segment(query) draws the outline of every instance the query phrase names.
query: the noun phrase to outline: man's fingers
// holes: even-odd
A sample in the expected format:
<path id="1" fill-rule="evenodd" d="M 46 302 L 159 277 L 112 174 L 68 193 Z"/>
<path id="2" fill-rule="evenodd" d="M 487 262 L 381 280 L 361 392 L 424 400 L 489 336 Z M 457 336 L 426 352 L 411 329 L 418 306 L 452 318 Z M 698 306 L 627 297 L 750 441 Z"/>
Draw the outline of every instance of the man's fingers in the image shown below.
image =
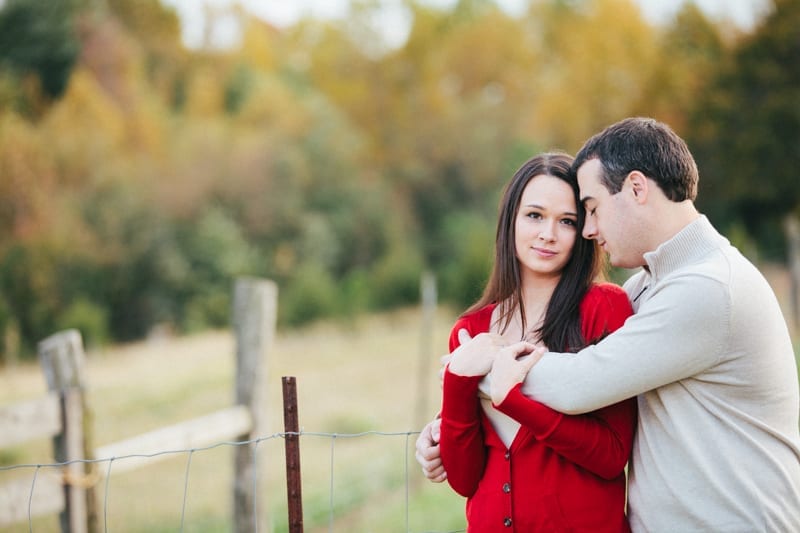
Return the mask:
<path id="1" fill-rule="evenodd" d="M 441 433 L 441 417 L 433 420 L 430 424 L 430 432 L 433 443 L 438 443 L 440 439 Z"/>
<path id="2" fill-rule="evenodd" d="M 504 353 L 503 357 L 509 357 L 516 358 L 522 355 L 536 353 L 534 352 L 539 352 L 537 360 L 546 352 L 546 348 L 539 347 L 527 341 L 520 341 L 508 346 L 499 353 Z"/>
<path id="3" fill-rule="evenodd" d="M 415 454 L 417 460 L 422 467 L 427 471 L 432 470 L 436 468 L 441 465 L 441 461 L 437 454 L 432 455 L 421 450 L 417 450 Z"/>
<path id="4" fill-rule="evenodd" d="M 527 356 L 520 361 L 522 366 L 522 370 L 525 375 L 529 372 L 532 367 L 539 361 L 545 352 L 545 350 L 537 348 Z"/>
<path id="5" fill-rule="evenodd" d="M 440 483 L 444 481 L 447 477 L 447 475 L 443 468 L 439 468 L 431 472 L 423 470 L 424 475 L 431 481 L 436 483 Z"/>

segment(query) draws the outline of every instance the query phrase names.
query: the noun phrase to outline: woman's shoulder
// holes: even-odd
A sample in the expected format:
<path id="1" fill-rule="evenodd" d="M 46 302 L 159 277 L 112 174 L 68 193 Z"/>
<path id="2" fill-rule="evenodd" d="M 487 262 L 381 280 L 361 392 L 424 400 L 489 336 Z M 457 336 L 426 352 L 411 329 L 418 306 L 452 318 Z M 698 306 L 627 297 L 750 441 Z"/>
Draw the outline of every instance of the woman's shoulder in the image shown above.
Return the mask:
<path id="1" fill-rule="evenodd" d="M 454 350 L 460 343 L 458 339 L 458 332 L 462 329 L 466 329 L 471 338 L 480 333 L 489 331 L 491 322 L 492 312 L 495 308 L 495 304 L 490 304 L 477 310 L 466 313 L 457 319 L 451 331 L 449 341 L 449 347 L 450 351 Z"/>
<path id="2" fill-rule="evenodd" d="M 627 294 L 621 286 L 610 282 L 597 282 L 592 284 L 588 291 L 587 290 L 586 298 L 609 298 L 613 299 L 620 298 L 625 298 L 627 301 Z"/>
<path id="3" fill-rule="evenodd" d="M 611 283 L 596 283 L 589 290 L 581 303 L 582 326 L 584 337 L 590 342 L 595 342 L 622 326 L 625 321 L 633 312 L 627 293 L 620 287 Z"/>
<path id="4" fill-rule="evenodd" d="M 632 313 L 632 310 L 628 296 L 624 289 L 618 285 L 608 282 L 599 282 L 592 285 L 587 292 L 580 305 L 583 309 L 600 307 L 605 308 L 617 308 L 624 312 Z"/>
<path id="5" fill-rule="evenodd" d="M 484 331 L 488 331 L 489 324 L 491 323 L 491 317 L 496 304 L 492 303 L 473 311 L 464 314 L 459 317 L 454 325 L 453 330 L 457 331 L 458 329 L 465 328 L 471 331 L 474 329 L 479 329 Z"/>

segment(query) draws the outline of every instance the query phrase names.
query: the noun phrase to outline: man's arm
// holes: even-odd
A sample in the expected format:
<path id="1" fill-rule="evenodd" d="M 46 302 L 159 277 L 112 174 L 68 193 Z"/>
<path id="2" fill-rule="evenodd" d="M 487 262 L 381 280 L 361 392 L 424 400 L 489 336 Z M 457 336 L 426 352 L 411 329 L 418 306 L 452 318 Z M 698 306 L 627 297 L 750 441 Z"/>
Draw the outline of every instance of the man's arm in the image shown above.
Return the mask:
<path id="1" fill-rule="evenodd" d="M 575 354 L 546 353 L 528 373 L 522 388 L 523 394 L 556 410 L 568 414 L 586 413 L 702 372 L 717 363 L 730 324 L 728 294 L 723 285 L 710 278 L 696 275 L 678 277 L 662 284 L 659 288 L 622 327 L 597 344 L 586 348 Z M 726 323 L 719 328 L 719 321 Z"/>

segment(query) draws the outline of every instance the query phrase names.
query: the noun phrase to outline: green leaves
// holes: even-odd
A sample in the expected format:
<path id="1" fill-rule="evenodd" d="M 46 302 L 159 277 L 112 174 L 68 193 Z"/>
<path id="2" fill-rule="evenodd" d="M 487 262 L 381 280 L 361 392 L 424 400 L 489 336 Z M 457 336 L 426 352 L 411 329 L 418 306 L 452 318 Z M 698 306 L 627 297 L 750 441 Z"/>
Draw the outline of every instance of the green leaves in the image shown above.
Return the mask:
<path id="1" fill-rule="evenodd" d="M 76 30 L 76 10 L 77 2 L 73 0 L 61 0 L 57 2 L 46 0 L 8 0 L 0 10 L 0 63 L 13 70 L 21 77 L 30 74 L 37 74 L 42 90 L 49 98 L 56 98 L 64 92 L 72 69 L 80 50 Z"/>

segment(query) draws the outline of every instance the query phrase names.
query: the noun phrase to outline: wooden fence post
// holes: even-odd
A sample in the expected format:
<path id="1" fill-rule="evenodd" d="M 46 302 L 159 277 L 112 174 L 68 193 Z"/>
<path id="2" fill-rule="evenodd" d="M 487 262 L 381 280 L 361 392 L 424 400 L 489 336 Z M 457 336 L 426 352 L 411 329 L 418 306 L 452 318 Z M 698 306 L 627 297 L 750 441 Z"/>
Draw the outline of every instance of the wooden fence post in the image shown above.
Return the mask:
<path id="1" fill-rule="evenodd" d="M 87 459 L 91 446 L 85 430 L 91 425 L 87 418 L 89 411 L 85 396 L 85 355 L 81 335 L 77 330 L 68 330 L 54 334 L 38 343 L 38 353 L 49 390 L 59 394 L 61 403 L 62 433 L 54 437 L 54 459 L 58 463 Z M 65 509 L 60 513 L 61 531 L 75 533 L 86 533 L 96 521 L 96 505 L 93 490 L 87 490 L 85 481 L 89 468 L 88 463 L 73 462 L 63 468 Z"/>
<path id="2" fill-rule="evenodd" d="M 241 435 L 238 440 L 242 441 L 255 439 L 262 435 L 266 427 L 266 356 L 274 338 L 277 313 L 277 285 L 270 281 L 242 277 L 235 282 L 233 305 L 233 325 L 236 337 L 236 404 L 247 406 L 251 410 L 253 424 L 249 434 Z M 264 513 L 258 512 L 257 499 L 259 492 L 259 475 L 255 459 L 256 443 L 234 447 L 234 530 L 238 533 L 252 533 L 261 529 Z"/>

